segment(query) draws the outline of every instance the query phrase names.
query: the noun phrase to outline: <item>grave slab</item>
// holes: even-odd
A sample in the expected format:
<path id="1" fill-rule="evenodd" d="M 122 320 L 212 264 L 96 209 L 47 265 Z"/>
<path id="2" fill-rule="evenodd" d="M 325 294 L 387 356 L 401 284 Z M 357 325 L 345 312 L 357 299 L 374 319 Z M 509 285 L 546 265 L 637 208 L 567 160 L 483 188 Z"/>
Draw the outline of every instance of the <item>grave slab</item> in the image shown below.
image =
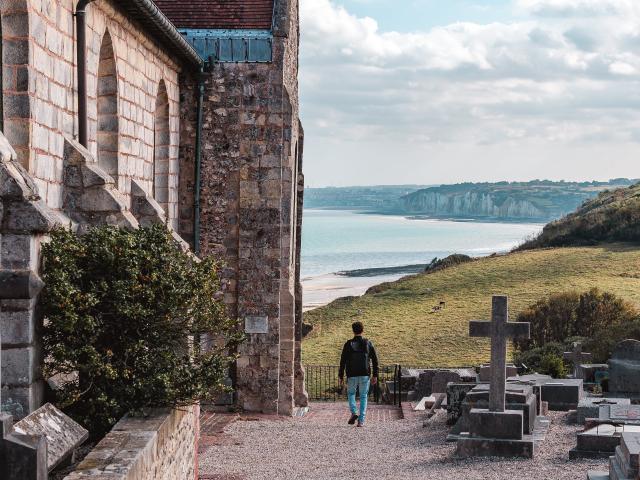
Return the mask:
<path id="1" fill-rule="evenodd" d="M 630 405 L 630 399 L 601 397 L 585 397 L 580 400 L 577 410 L 577 423 L 583 425 L 587 419 L 596 419 L 600 417 L 600 409 L 602 406 L 613 405 L 624 405 L 626 406 Z"/>
<path id="2" fill-rule="evenodd" d="M 640 426 L 624 425 L 617 426 L 608 424 L 602 424 L 577 434 L 577 446 L 569 452 L 570 459 L 591 458 L 591 459 L 604 458 L 608 458 L 615 454 L 616 448 L 621 444 L 621 437 L 623 433 L 640 433 Z"/>
<path id="3" fill-rule="evenodd" d="M 36 437 L 41 436 L 47 439 L 47 468 L 50 472 L 65 459 L 74 452 L 76 448 L 86 441 L 89 435 L 88 431 L 67 416 L 51 404 L 46 404 L 14 425 L 12 430 L 17 434 Z"/>
<path id="4" fill-rule="evenodd" d="M 469 416 L 470 426 L 469 431 L 472 437 L 477 438 L 485 438 L 508 439 L 522 440 L 523 436 L 523 411 L 506 410 L 503 412 L 494 412 L 482 409 L 472 409 Z"/>
<path id="5" fill-rule="evenodd" d="M 550 411 L 568 411 L 577 409 L 579 402 L 584 397 L 583 382 L 581 379 L 554 379 L 541 386 L 541 390 L 542 400 L 548 402 Z"/>

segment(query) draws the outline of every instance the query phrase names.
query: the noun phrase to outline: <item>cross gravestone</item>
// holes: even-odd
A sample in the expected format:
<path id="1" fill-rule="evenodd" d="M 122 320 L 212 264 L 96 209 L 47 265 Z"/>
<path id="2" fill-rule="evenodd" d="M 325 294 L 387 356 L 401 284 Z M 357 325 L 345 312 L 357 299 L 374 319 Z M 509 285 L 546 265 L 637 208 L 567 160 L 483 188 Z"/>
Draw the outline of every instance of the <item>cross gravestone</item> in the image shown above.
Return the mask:
<path id="1" fill-rule="evenodd" d="M 458 439 L 456 455 L 464 458 L 493 456 L 533 458 L 534 443 L 532 437 L 524 438 L 524 415 L 522 410 L 506 410 L 506 367 L 507 341 L 511 339 L 528 339 L 530 335 L 530 323 L 513 323 L 508 321 L 508 298 L 504 296 L 494 296 L 492 300 L 492 318 L 490 322 L 482 321 L 470 321 L 470 337 L 491 337 L 491 372 L 488 409 L 472 409 L 469 414 L 469 432 Z"/>
<path id="2" fill-rule="evenodd" d="M 481 321 L 470 321 L 470 337 L 491 337 L 491 365 L 489 411 L 494 412 L 505 412 L 505 404 L 506 381 L 507 377 L 506 370 L 507 339 L 530 339 L 530 324 L 522 322 L 508 322 L 508 296 L 494 296 L 492 303 L 492 318 L 491 322 Z"/>
<path id="3" fill-rule="evenodd" d="M 587 353 L 582 351 L 582 344 L 579 342 L 573 342 L 573 348 L 571 352 L 564 352 L 564 359 L 572 362 L 574 370 L 573 372 L 574 378 L 579 378 L 580 374 L 580 367 L 582 363 L 586 362 L 590 362 L 592 359 L 592 353 Z"/>

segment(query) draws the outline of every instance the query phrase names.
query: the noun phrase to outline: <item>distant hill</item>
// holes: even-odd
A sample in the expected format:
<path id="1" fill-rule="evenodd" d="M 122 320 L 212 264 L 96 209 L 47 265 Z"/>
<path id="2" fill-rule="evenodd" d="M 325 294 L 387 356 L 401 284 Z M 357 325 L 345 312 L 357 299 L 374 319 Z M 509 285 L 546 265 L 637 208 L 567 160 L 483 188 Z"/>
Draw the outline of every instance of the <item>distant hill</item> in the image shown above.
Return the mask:
<path id="1" fill-rule="evenodd" d="M 369 213 L 393 214 L 419 217 L 491 219 L 509 221 L 536 221 L 545 222 L 559 218 L 572 212 L 586 201 L 591 200 L 604 190 L 630 186 L 639 181 L 621 178 L 603 182 L 558 182 L 539 180 L 528 182 L 468 183 L 437 186 L 405 185 L 391 186 L 369 186 L 305 188 L 305 208 L 357 210 Z"/>
<path id="2" fill-rule="evenodd" d="M 640 243 L 640 183 L 628 187 L 604 191 L 595 198 L 585 203 L 574 212 L 559 220 L 552 222 L 546 226 L 538 237 L 527 242 L 518 249 L 524 250 L 547 247 L 593 245 L 602 243 L 619 241 Z"/>
<path id="3" fill-rule="evenodd" d="M 631 185 L 638 180 L 615 179 L 608 182 L 559 182 L 547 181 L 480 183 L 466 183 L 427 188 L 408 194 L 401 198 L 402 211 L 406 214 L 436 217 L 455 217 L 488 218 L 507 220 L 529 220 L 546 221 L 559 218 L 573 211 L 586 201 L 591 199 L 604 190 Z"/>
<path id="4" fill-rule="evenodd" d="M 408 194 L 427 187 L 423 185 L 386 185 L 382 186 L 359 186 L 345 187 L 305 188 L 305 198 L 304 202 L 305 208 L 343 209 L 390 213 L 401 213 L 401 198 Z"/>

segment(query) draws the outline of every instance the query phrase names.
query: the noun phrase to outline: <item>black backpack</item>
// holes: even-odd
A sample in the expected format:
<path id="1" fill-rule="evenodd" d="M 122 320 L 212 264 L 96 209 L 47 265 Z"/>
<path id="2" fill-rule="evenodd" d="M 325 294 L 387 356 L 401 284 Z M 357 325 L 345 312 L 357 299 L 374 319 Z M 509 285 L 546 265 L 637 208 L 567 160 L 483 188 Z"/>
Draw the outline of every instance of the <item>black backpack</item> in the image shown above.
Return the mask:
<path id="1" fill-rule="evenodd" d="M 348 370 L 351 372 L 356 372 L 362 376 L 369 375 L 369 359 L 370 343 L 367 339 L 363 338 L 361 339 L 354 339 L 349 342 Z"/>

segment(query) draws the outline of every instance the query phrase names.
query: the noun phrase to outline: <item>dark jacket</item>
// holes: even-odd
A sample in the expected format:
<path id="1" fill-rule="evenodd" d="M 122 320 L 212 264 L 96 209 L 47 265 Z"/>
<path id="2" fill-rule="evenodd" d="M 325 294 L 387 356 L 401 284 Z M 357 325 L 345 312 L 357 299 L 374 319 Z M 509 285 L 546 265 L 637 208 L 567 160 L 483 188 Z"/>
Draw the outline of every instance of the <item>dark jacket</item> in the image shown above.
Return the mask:
<path id="1" fill-rule="evenodd" d="M 372 342 L 361 336 L 355 336 L 354 338 L 346 342 L 342 350 L 339 373 L 339 378 L 344 378 L 345 369 L 348 377 L 367 376 L 371 376 L 371 364 L 373 367 L 373 376 L 378 378 L 379 368 L 377 354 Z M 366 367 L 362 361 L 362 354 L 367 352 L 368 347 L 368 359 Z"/>

